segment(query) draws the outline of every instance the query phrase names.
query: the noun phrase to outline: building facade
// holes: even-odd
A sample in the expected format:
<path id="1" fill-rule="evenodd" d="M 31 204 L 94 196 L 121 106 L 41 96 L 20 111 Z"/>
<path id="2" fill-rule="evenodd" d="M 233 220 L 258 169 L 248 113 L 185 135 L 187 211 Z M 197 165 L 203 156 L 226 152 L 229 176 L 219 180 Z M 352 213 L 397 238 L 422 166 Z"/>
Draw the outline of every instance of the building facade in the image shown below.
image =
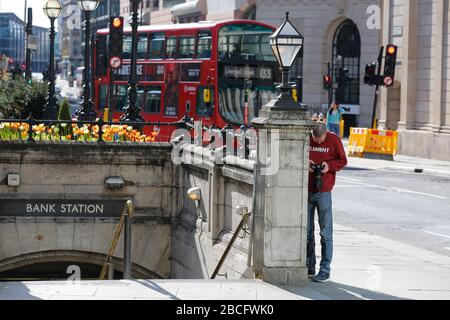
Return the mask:
<path id="1" fill-rule="evenodd" d="M 33 26 L 33 35 L 37 37 L 38 41 L 37 46 L 37 51 L 32 51 L 31 60 L 31 68 L 32 72 L 36 72 L 39 73 L 44 71 L 48 69 L 49 63 L 50 52 L 49 29 L 41 27 Z M 56 45 L 56 40 L 55 43 L 55 61 L 59 61 L 56 56 L 58 52 Z"/>
<path id="2" fill-rule="evenodd" d="M 13 59 L 13 63 L 16 64 L 17 63 L 20 67 L 25 61 L 25 37 L 24 22 L 20 19 L 13 13 L 0 13 L 0 54 L 4 54 L 9 57 Z"/>
<path id="3" fill-rule="evenodd" d="M 62 10 L 61 14 L 58 18 L 58 31 L 61 55 L 60 67 L 62 72 L 63 77 L 69 80 L 72 80 L 76 72 L 76 68 L 83 66 L 83 53 L 81 45 L 82 41 L 81 33 L 81 13 L 76 0 L 62 0 Z"/>
<path id="4" fill-rule="evenodd" d="M 380 124 L 382 128 L 398 129 L 400 138 L 399 151 L 403 154 L 445 160 L 450 160 L 450 41 L 450 10 L 448 0 L 420 0 L 416 1 L 396 0 L 383 0 L 383 30 L 382 35 L 384 44 L 393 43 L 399 46 L 396 77 L 397 81 L 394 88 L 382 91 L 380 107 Z"/>
<path id="5" fill-rule="evenodd" d="M 107 28 L 109 25 L 109 16 L 116 16 L 120 15 L 120 0 L 100 0 L 99 6 L 97 8 L 92 14 L 92 21 L 91 25 L 93 33 L 100 29 Z"/>
<path id="6" fill-rule="evenodd" d="M 0 55 L 3 54 L 13 59 L 13 64 L 17 64 L 21 67 L 25 62 L 25 30 L 24 32 L 25 23 L 13 13 L 0 13 Z M 49 29 L 37 26 L 33 26 L 32 29 L 33 36 L 37 37 L 37 49 L 31 51 L 31 70 L 35 73 L 40 73 L 48 68 L 49 62 L 50 50 Z M 58 54 L 58 49 L 55 44 L 55 53 Z"/>
<path id="7" fill-rule="evenodd" d="M 151 17 L 151 12 L 158 11 L 163 2 L 162 0 L 141 0 L 139 8 L 139 17 L 141 25 L 150 25 Z M 130 24 L 130 18 L 132 10 L 131 3 L 129 0 L 120 0 L 120 15 L 124 17 L 125 24 L 128 25 Z"/>

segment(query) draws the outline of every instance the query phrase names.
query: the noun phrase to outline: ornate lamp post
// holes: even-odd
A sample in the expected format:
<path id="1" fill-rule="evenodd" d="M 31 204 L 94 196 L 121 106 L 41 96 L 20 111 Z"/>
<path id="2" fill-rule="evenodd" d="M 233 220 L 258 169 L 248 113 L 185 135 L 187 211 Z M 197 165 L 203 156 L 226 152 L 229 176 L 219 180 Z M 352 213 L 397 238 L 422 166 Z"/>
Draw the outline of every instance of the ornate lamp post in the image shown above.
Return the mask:
<path id="1" fill-rule="evenodd" d="M 84 68 L 83 79 L 83 101 L 80 105 L 80 108 L 76 112 L 78 119 L 82 121 L 93 121 L 97 118 L 97 114 L 94 109 L 93 103 L 91 99 L 90 66 L 91 57 L 90 48 L 91 50 L 90 41 L 91 32 L 90 27 L 90 23 L 91 13 L 97 8 L 99 4 L 99 0 L 78 0 L 78 5 L 85 15 L 85 28 L 84 26 L 85 36 Z"/>
<path id="2" fill-rule="evenodd" d="M 142 0 L 130 0 L 132 5 L 132 20 L 131 24 L 132 30 L 132 39 L 131 62 L 131 66 L 129 83 L 128 98 L 128 103 L 125 109 L 125 113 L 120 119 L 121 121 L 134 122 L 144 122 L 144 120 L 140 114 L 141 108 L 137 104 L 137 68 L 136 64 L 137 60 L 138 32 L 137 34 L 138 26 L 138 14 L 139 4 Z"/>
<path id="3" fill-rule="evenodd" d="M 54 55 L 55 29 L 54 24 L 55 20 L 60 14 L 62 9 L 61 4 L 58 0 L 48 0 L 45 4 L 43 8 L 44 12 L 50 20 L 51 26 L 49 31 L 50 41 L 50 48 L 49 73 L 48 94 L 46 104 L 44 108 L 44 118 L 52 120 L 56 119 L 57 115 L 57 100 L 55 96 L 55 80 Z"/>
<path id="4" fill-rule="evenodd" d="M 274 103 L 273 108 L 280 110 L 299 110 L 301 105 L 293 100 L 290 93 L 291 89 L 288 80 L 289 71 L 293 63 L 304 46 L 304 38 L 291 22 L 289 20 L 289 12 L 286 12 L 286 20 L 275 32 L 270 38 L 270 45 L 282 71 L 282 83 L 279 87 L 282 93 Z"/>

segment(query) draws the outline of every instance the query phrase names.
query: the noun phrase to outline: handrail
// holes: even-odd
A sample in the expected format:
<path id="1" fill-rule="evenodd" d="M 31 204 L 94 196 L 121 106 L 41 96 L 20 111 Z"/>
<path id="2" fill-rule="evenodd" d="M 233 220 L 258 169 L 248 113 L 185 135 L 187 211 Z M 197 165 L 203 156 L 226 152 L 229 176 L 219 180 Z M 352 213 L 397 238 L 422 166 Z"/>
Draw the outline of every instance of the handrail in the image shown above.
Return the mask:
<path id="1" fill-rule="evenodd" d="M 235 231 L 229 243 L 222 256 L 211 277 L 211 279 L 215 279 L 223 264 L 240 231 L 242 230 L 251 214 L 252 213 L 248 212 L 248 208 L 244 206 L 238 208 L 242 210 L 242 217 L 241 221 Z"/>
<path id="2" fill-rule="evenodd" d="M 108 268 L 108 264 L 111 260 L 115 250 L 123 228 L 125 222 L 125 218 L 127 214 L 130 218 L 132 215 L 133 202 L 130 200 L 128 200 L 125 205 L 122 211 L 121 217 L 119 223 L 116 228 L 109 250 L 104 262 L 99 278 L 99 280 L 105 280 L 107 274 Z"/>

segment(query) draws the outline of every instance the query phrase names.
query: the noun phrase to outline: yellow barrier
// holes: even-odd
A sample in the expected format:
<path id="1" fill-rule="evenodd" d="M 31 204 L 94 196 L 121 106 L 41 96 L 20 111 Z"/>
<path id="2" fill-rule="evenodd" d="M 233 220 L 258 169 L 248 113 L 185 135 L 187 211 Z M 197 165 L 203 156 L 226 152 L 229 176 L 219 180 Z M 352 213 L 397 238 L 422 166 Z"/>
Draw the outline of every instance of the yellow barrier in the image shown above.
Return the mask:
<path id="1" fill-rule="evenodd" d="M 364 150 L 366 146 L 367 135 L 368 129 L 362 128 L 351 128 L 350 131 L 349 144 L 348 149 L 349 153 L 348 156 L 353 157 L 357 157 L 362 158 L 364 153 Z"/>
<path id="2" fill-rule="evenodd" d="M 340 137 L 343 138 L 344 136 L 344 127 L 345 125 L 344 120 L 340 120 Z"/>
<path id="3" fill-rule="evenodd" d="M 350 157 L 371 157 L 375 155 L 380 155 L 393 160 L 393 156 L 397 154 L 398 131 L 379 130 L 363 128 L 351 128 L 348 149 Z"/>

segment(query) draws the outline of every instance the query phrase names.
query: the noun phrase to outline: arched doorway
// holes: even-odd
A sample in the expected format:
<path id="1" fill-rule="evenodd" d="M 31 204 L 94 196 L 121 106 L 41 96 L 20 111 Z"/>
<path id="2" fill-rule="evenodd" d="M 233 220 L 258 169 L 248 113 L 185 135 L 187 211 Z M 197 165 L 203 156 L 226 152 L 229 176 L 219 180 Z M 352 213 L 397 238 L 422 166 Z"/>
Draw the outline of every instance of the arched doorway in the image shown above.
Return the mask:
<path id="1" fill-rule="evenodd" d="M 352 20 L 348 19 L 339 25 L 333 37 L 332 64 L 333 79 L 337 82 L 337 87 L 334 88 L 333 93 L 333 99 L 342 104 L 359 105 L 360 93 L 360 66 L 361 44 L 361 40 L 359 31 L 356 25 Z"/>
<path id="2" fill-rule="evenodd" d="M 97 253 L 72 250 L 49 250 L 29 253 L 0 260 L 0 281 L 21 281 L 44 280 L 67 280 L 74 271 L 68 267 L 75 266 L 79 268 L 81 280 L 94 280 L 98 279 L 102 267 L 105 260 L 105 255 Z M 132 279 L 163 279 L 160 275 L 137 264 L 132 263 Z M 123 259 L 113 257 L 112 261 L 114 265 L 114 279 L 122 279 L 123 271 Z"/>

